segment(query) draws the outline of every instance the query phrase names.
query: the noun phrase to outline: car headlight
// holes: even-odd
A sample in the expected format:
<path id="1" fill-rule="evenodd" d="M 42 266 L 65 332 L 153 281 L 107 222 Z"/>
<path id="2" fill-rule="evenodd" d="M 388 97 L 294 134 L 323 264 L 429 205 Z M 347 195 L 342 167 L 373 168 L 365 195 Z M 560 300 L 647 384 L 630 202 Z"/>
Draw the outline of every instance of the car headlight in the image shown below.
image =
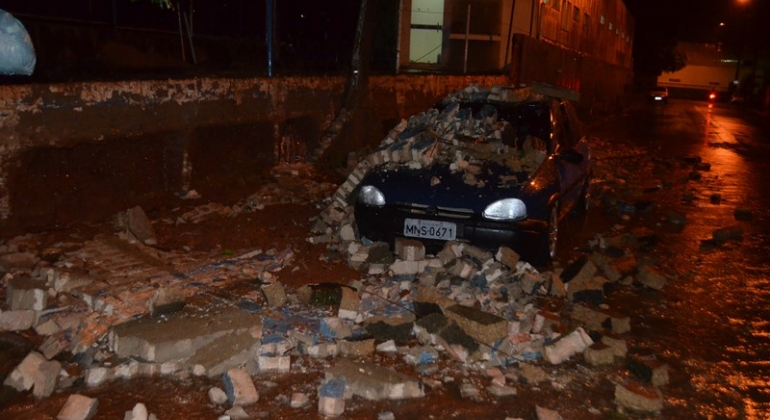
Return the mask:
<path id="1" fill-rule="evenodd" d="M 374 206 L 381 207 L 385 205 L 385 198 L 381 191 L 380 191 L 375 187 L 366 185 L 362 187 L 359 192 L 358 197 L 359 202 L 368 205 Z"/>
<path id="2" fill-rule="evenodd" d="M 526 218 L 527 214 L 526 205 L 519 199 L 510 198 L 497 201 L 487 206 L 483 213 L 483 216 L 488 219 L 495 220 L 516 220 Z"/>

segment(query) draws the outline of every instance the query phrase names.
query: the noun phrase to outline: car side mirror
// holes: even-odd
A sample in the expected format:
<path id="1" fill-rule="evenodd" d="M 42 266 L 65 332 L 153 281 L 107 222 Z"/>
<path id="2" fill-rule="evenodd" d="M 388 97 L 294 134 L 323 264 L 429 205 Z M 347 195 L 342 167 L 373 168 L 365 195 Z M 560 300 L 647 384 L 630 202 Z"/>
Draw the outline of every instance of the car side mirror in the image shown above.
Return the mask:
<path id="1" fill-rule="evenodd" d="M 560 159 L 572 164 L 578 164 L 582 162 L 584 158 L 583 154 L 572 148 L 561 151 L 558 155 Z"/>

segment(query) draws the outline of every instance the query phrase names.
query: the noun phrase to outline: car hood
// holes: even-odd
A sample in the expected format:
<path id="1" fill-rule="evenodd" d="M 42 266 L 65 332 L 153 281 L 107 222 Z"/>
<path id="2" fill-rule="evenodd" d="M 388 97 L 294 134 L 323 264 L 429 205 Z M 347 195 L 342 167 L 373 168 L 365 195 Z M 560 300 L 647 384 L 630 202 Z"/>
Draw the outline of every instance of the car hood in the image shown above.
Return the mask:
<path id="1" fill-rule="evenodd" d="M 360 185 L 370 185 L 376 187 L 383 193 L 388 204 L 413 204 L 460 209 L 466 209 L 481 212 L 491 203 L 500 199 L 520 196 L 524 184 L 529 178 L 529 174 L 524 171 L 517 172 L 508 167 L 493 163 L 488 163 L 481 165 L 472 165 L 461 170 L 445 165 L 436 165 L 426 168 L 414 169 L 404 166 L 399 166 L 392 168 L 379 168 L 369 172 Z"/>

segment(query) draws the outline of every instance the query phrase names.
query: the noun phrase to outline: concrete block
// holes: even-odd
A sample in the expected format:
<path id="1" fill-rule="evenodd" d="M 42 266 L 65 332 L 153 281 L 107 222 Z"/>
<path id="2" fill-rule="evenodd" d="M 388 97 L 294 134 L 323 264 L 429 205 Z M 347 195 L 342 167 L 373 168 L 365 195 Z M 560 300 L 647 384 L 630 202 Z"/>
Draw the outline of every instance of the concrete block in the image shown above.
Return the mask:
<path id="1" fill-rule="evenodd" d="M 668 364 L 654 358 L 646 357 L 634 357 L 627 360 L 627 368 L 642 380 L 651 384 L 656 387 L 665 387 L 668 383 L 669 379 L 668 370 Z"/>
<path id="2" fill-rule="evenodd" d="M 467 243 L 463 243 L 461 249 L 461 254 L 464 256 L 469 257 L 478 262 L 482 264 L 486 263 L 494 258 L 494 254 L 486 250 L 476 246 Z"/>
<path id="3" fill-rule="evenodd" d="M 504 318 L 470 307 L 458 305 L 448 307 L 444 311 L 444 315 L 448 318 L 454 320 L 464 332 L 477 341 L 491 346 L 497 341 L 507 336 L 508 330 L 508 321 Z"/>
<path id="4" fill-rule="evenodd" d="M 411 377 L 380 365 L 369 363 L 355 363 L 346 359 L 340 359 L 336 365 L 326 371 L 325 375 L 327 379 L 344 379 L 352 394 L 370 400 L 395 400 L 424 397 L 424 392 L 419 381 Z"/>
<path id="5" fill-rule="evenodd" d="M 348 357 L 361 358 L 366 357 L 374 353 L 375 349 L 375 338 L 370 339 L 356 340 L 344 340 L 338 341 L 339 349 L 339 353 L 344 356 Z"/>
<path id="6" fill-rule="evenodd" d="M 568 359 L 575 354 L 583 352 L 594 342 L 581 327 L 579 327 L 571 333 L 561 338 L 551 345 L 544 346 L 544 357 L 553 365 L 559 364 Z"/>
<path id="7" fill-rule="evenodd" d="M 338 312 L 338 316 L 343 319 L 347 319 L 354 320 L 358 316 L 361 300 L 357 291 L 350 287 L 340 287 L 342 294 Z"/>
<path id="8" fill-rule="evenodd" d="M 643 384 L 637 381 L 626 381 L 628 382 L 616 384 L 615 390 L 614 401 L 619 410 L 629 409 L 640 412 L 657 413 L 663 409 L 664 401 L 661 391 L 651 386 Z"/>
<path id="9" fill-rule="evenodd" d="M 57 420 L 89 420 L 96 414 L 98 406 L 98 400 L 94 398 L 90 398 L 79 394 L 74 394 L 69 396 L 63 407 L 57 415 Z"/>
<path id="10" fill-rule="evenodd" d="M 615 334 L 623 334 L 631 330 L 630 321 L 630 317 L 605 309 L 587 305 L 576 305 L 572 307 L 571 318 L 585 325 L 590 330 L 600 330 L 604 329 L 609 330 Z"/>
<path id="11" fill-rule="evenodd" d="M 501 246 L 498 250 L 495 256 L 495 259 L 513 271 L 520 260 L 520 255 L 510 248 L 503 246 Z"/>
<path id="12" fill-rule="evenodd" d="M 31 389 L 35 383 L 35 378 L 40 367 L 46 360 L 42 354 L 32 351 L 13 370 L 5 379 L 3 384 L 12 388 L 18 391 L 27 391 Z"/>
<path id="13" fill-rule="evenodd" d="M 455 258 L 452 263 L 447 267 L 447 271 L 451 274 L 455 275 L 467 280 L 471 279 L 481 268 L 478 262 L 473 260 L 468 257 Z"/>
<path id="14" fill-rule="evenodd" d="M 415 239 L 401 238 L 395 238 L 395 253 L 399 259 L 406 261 L 419 261 L 425 259 L 426 252 L 424 244 L 420 241 Z"/>
<path id="15" fill-rule="evenodd" d="M 268 372 L 287 373 L 290 371 L 291 363 L 291 359 L 289 355 L 263 354 L 258 355 L 258 365 L 260 373 Z"/>
<path id="16" fill-rule="evenodd" d="M 283 284 L 279 282 L 275 283 L 261 286 L 261 289 L 266 298 L 267 302 L 270 307 L 277 308 L 282 306 L 287 303 L 287 298 L 285 290 Z"/>
<path id="17" fill-rule="evenodd" d="M 111 369 L 104 367 L 93 367 L 95 368 L 88 369 L 85 375 L 85 382 L 87 386 L 92 387 L 99 386 L 112 379 L 112 373 Z"/>
<path id="18" fill-rule="evenodd" d="M 34 310 L 14 310 L 12 311 L 4 311 L 0 312 L 0 331 L 23 331 L 32 328 L 35 322 L 36 314 Z"/>
<path id="19" fill-rule="evenodd" d="M 339 353 L 339 347 L 337 343 L 321 343 L 316 345 L 310 346 L 306 348 L 306 352 L 310 357 L 315 358 L 321 358 L 336 357 Z"/>
<path id="20" fill-rule="evenodd" d="M 115 221 L 116 227 L 129 231 L 137 240 L 146 245 L 157 245 L 157 239 L 152 224 L 143 209 L 139 206 L 136 206 L 116 215 Z"/>
<path id="21" fill-rule="evenodd" d="M 344 379 L 338 379 L 340 378 L 327 380 L 319 389 L 318 394 L 319 399 L 318 406 L 318 410 L 319 414 L 329 417 L 338 417 L 345 411 L 345 401 L 344 397 L 345 393 L 345 388 L 347 384 Z"/>
<path id="22" fill-rule="evenodd" d="M 226 394 L 231 405 L 237 405 L 246 406 L 258 402 L 259 398 L 259 394 L 250 376 L 243 369 L 231 369 L 223 376 L 224 388 Z"/>
<path id="23" fill-rule="evenodd" d="M 615 353 L 615 349 L 600 342 L 599 343 L 595 343 L 586 349 L 584 353 L 584 358 L 586 362 L 593 366 L 606 365 L 614 363 Z"/>
<path id="24" fill-rule="evenodd" d="M 645 286 L 655 290 L 662 290 L 665 286 L 667 281 L 666 277 L 655 268 L 648 265 L 644 265 L 639 269 L 639 273 L 637 277 L 638 281 Z"/>
<path id="25" fill-rule="evenodd" d="M 208 392 L 209 401 L 216 405 L 222 405 L 228 402 L 228 397 L 224 390 L 220 388 L 216 387 L 211 387 Z"/>
<path id="26" fill-rule="evenodd" d="M 43 311 L 47 306 L 48 295 L 46 282 L 38 279 L 32 279 L 28 277 L 14 277 L 8 281 L 6 291 L 6 302 L 8 309 L 12 311 L 21 310 L 30 310 Z"/>
<path id="27" fill-rule="evenodd" d="M 35 398 L 45 398 L 51 396 L 56 387 L 62 367 L 60 362 L 56 361 L 44 361 L 39 366 L 34 375 L 33 394 Z"/>

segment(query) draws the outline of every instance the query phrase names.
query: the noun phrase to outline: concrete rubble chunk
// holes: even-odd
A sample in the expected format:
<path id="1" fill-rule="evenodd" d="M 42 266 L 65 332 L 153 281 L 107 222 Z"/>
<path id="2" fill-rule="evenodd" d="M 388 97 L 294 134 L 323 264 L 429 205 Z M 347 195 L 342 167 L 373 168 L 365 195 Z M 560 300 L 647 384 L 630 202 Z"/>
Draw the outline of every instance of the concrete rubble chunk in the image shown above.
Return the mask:
<path id="1" fill-rule="evenodd" d="M 261 330 L 262 321 L 260 316 L 235 308 L 220 308 L 205 312 L 206 323 L 200 322 L 203 313 L 184 310 L 170 315 L 162 322 L 147 318 L 129 321 L 113 327 L 109 334 L 110 346 L 119 357 L 133 357 L 153 362 L 161 362 L 191 358 L 198 350 L 224 335 L 248 330 L 256 327 Z"/>
<path id="2" fill-rule="evenodd" d="M 148 420 L 150 416 L 146 406 L 140 402 L 135 405 L 132 410 L 125 413 L 124 420 Z"/>
<path id="3" fill-rule="evenodd" d="M 375 338 L 370 338 L 368 339 L 342 340 L 338 341 L 339 349 L 340 354 L 347 357 L 362 358 L 370 355 L 375 352 Z"/>
<path id="4" fill-rule="evenodd" d="M 338 316 L 343 319 L 349 319 L 354 320 L 358 316 L 361 299 L 357 291 L 351 287 L 343 286 L 341 288 L 341 297 L 338 312 Z"/>
<path id="5" fill-rule="evenodd" d="M 487 387 L 487 391 L 492 395 L 498 398 L 508 397 L 517 395 L 517 391 L 516 388 L 497 384 L 494 384 Z"/>
<path id="6" fill-rule="evenodd" d="M 538 366 L 527 363 L 520 363 L 521 376 L 526 382 L 528 384 L 534 385 L 548 380 L 549 377 L 546 371 L 542 368 Z"/>
<path id="7" fill-rule="evenodd" d="M 344 379 L 352 394 L 368 400 L 397 400 L 424 397 L 424 392 L 420 382 L 416 379 L 388 368 L 371 363 L 357 363 L 341 358 L 334 367 L 328 368 L 325 374 L 327 379 Z"/>
<path id="8" fill-rule="evenodd" d="M 628 382 L 616 384 L 614 397 L 614 401 L 620 411 L 625 409 L 642 412 L 655 413 L 660 412 L 663 408 L 664 402 L 662 392 L 654 387 L 645 385 L 637 381 L 626 381 Z"/>
<path id="9" fill-rule="evenodd" d="M 22 270 L 27 271 L 32 270 L 37 262 L 37 258 L 35 254 L 30 252 L 13 252 L 0 255 L 0 273 L 7 272 L 14 270 Z"/>
<path id="10" fill-rule="evenodd" d="M 98 407 L 98 400 L 94 398 L 90 398 L 86 396 L 78 394 L 74 394 L 69 396 L 63 407 L 57 415 L 57 420 L 89 420 L 95 415 Z"/>
<path id="11" fill-rule="evenodd" d="M 103 384 L 108 381 L 112 379 L 112 373 L 111 369 L 102 366 L 98 366 L 88 370 L 85 375 L 85 382 L 87 386 L 91 387 L 95 387 Z"/>
<path id="12" fill-rule="evenodd" d="M 563 418 L 557 411 L 538 406 L 536 406 L 536 410 L 537 420 L 563 420 Z"/>
<path id="13" fill-rule="evenodd" d="M 495 256 L 495 259 L 506 266 L 510 269 L 515 269 L 517 264 L 520 260 L 520 255 L 510 248 L 503 246 L 501 246 L 498 250 Z"/>
<path id="14" fill-rule="evenodd" d="M 603 335 L 600 342 L 612 348 L 616 357 L 625 358 L 628 351 L 628 347 L 626 341 L 620 338 L 610 335 Z"/>
<path id="15" fill-rule="evenodd" d="M 608 280 L 601 276 L 585 277 L 581 276 L 567 284 L 568 299 L 575 303 L 581 303 L 585 302 L 596 305 L 601 305 L 604 301 L 604 287 Z"/>
<path id="16" fill-rule="evenodd" d="M 344 413 L 345 407 L 345 391 L 347 384 L 345 380 L 340 378 L 332 378 L 334 379 L 329 379 L 319 387 L 318 394 L 318 411 L 320 415 L 331 417 L 337 417 Z"/>
<path id="17" fill-rule="evenodd" d="M 16 310 L 14 311 L 6 311 L 0 312 L 0 331 L 23 331 L 32 328 L 35 322 L 36 314 L 34 310 Z"/>
<path id="18" fill-rule="evenodd" d="M 639 273 L 637 277 L 638 281 L 645 286 L 655 290 L 661 290 L 665 287 L 667 280 L 665 276 L 657 269 L 649 265 L 645 265 L 640 268 Z"/>
<path id="19" fill-rule="evenodd" d="M 33 351 L 28 354 L 5 379 L 3 384 L 12 388 L 18 391 L 27 391 L 31 389 L 35 383 L 35 378 L 42 364 L 46 362 L 45 357 L 39 353 Z"/>
<path id="20" fill-rule="evenodd" d="M 585 281 L 592 278 L 596 274 L 597 268 L 591 260 L 586 256 L 582 256 L 565 267 L 560 276 L 562 281 L 567 284 L 573 281 Z"/>
<path id="21" fill-rule="evenodd" d="M 290 406 L 296 409 L 305 407 L 309 405 L 309 396 L 304 393 L 296 392 L 291 395 Z"/>
<path id="22" fill-rule="evenodd" d="M 60 333 L 58 334 L 49 336 L 39 347 L 39 351 L 44 355 L 46 359 L 51 360 L 69 346 L 69 344 L 66 339 L 65 334 Z"/>
<path id="23" fill-rule="evenodd" d="M 575 354 L 581 353 L 594 342 L 581 327 L 579 327 L 569 334 L 562 337 L 553 344 L 544 346 L 544 356 L 550 363 L 555 365 L 563 362 Z"/>
<path id="24" fill-rule="evenodd" d="M 30 310 L 43 311 L 47 306 L 48 295 L 46 281 L 27 277 L 14 277 L 8 281 L 6 289 L 6 302 L 7 306 L 11 311 L 20 310 Z"/>
<path id="25" fill-rule="evenodd" d="M 253 404 L 259 401 L 259 394 L 250 376 L 243 369 L 231 369 L 223 376 L 224 388 L 229 403 L 234 406 L 236 405 L 245 406 Z"/>
<path id="26" fill-rule="evenodd" d="M 218 405 L 222 405 L 228 402 L 228 397 L 224 390 L 218 387 L 213 387 L 209 389 L 208 394 L 209 399 L 213 404 Z"/>
<path id="27" fill-rule="evenodd" d="M 497 341 L 507 336 L 508 332 L 508 322 L 505 318 L 470 307 L 459 305 L 455 305 L 449 307 L 444 310 L 444 315 L 448 318 L 454 320 L 464 332 L 479 342 L 488 345 L 492 345 Z"/>
<path id="28" fill-rule="evenodd" d="M 261 289 L 267 301 L 269 306 L 275 308 L 281 307 L 286 304 L 287 300 L 287 296 L 283 284 L 279 282 L 261 286 Z"/>
<path id="29" fill-rule="evenodd" d="M 251 417 L 245 410 L 242 406 L 237 405 L 225 411 L 225 415 L 231 420 L 245 420 Z"/>
<path id="30" fill-rule="evenodd" d="M 115 218 L 115 224 L 117 228 L 126 230 L 132 234 L 135 238 L 143 244 L 152 246 L 157 245 L 157 239 L 151 222 L 144 211 L 140 206 L 136 206 L 117 214 Z"/>

